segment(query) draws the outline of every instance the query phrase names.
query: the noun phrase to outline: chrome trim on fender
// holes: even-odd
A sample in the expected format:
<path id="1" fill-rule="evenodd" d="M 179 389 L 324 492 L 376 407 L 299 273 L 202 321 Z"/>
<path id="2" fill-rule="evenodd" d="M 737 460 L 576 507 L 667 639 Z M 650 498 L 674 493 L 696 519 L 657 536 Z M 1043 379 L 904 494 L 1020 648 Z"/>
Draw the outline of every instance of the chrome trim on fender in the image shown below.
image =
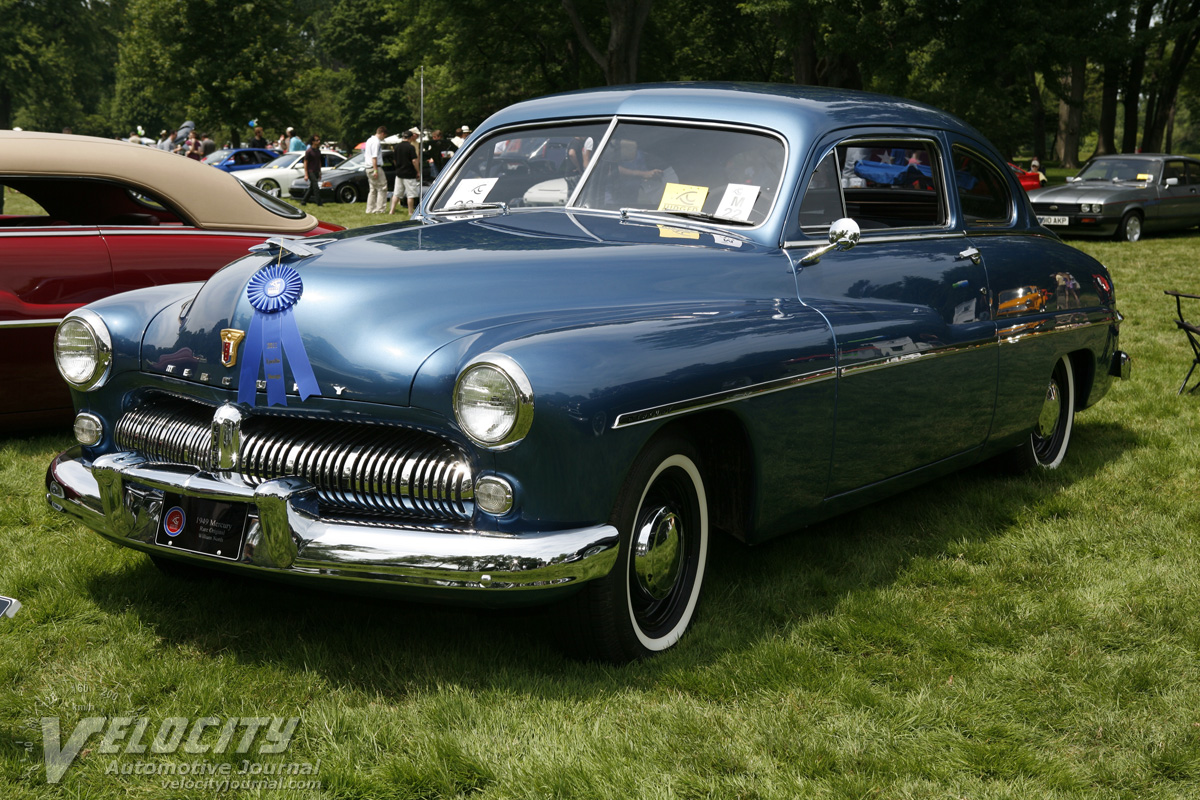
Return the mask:
<path id="1" fill-rule="evenodd" d="M 223 565 L 240 571 L 306 576 L 313 580 L 333 580 L 428 589 L 456 593 L 534 590 L 566 586 L 606 575 L 616 562 L 618 531 L 609 525 L 517 535 L 403 524 L 393 525 L 321 517 L 315 488 L 302 478 L 288 476 L 254 486 L 186 466 L 155 464 L 132 452 L 104 455 L 89 464 L 78 447 L 61 453 L 50 465 L 46 478 L 48 503 L 113 541 L 152 554 L 165 554 L 200 565 Z M 251 506 L 244 550 L 237 560 L 219 560 L 153 544 L 161 522 L 163 492 Z"/>
<path id="2" fill-rule="evenodd" d="M 0 321 L 0 329 L 8 328 L 13 329 L 41 327 L 55 327 L 63 321 L 63 317 L 54 319 L 34 319 L 16 320 Z"/>
<path id="3" fill-rule="evenodd" d="M 920 361 L 925 362 L 949 355 L 955 355 L 998 346 L 994 338 L 982 341 L 927 351 L 888 356 L 859 364 L 837 368 L 839 377 L 843 377 L 913 363 Z"/>
<path id="4" fill-rule="evenodd" d="M 835 378 L 837 374 L 836 368 L 830 368 L 753 385 L 688 399 L 664 405 L 618 415 L 612 426 L 614 430 L 722 405 L 753 397 L 782 391 Z"/>
<path id="5" fill-rule="evenodd" d="M 1068 332 L 1096 326 L 1109 325 L 1122 321 L 1123 317 L 1114 311 L 1103 319 L 1093 320 L 1084 319 L 1078 320 L 1073 318 L 1085 315 L 1081 313 L 1071 314 L 1060 314 L 1055 317 L 1008 325 L 998 329 L 998 340 L 1001 345 L 1014 344 L 1023 339 Z"/>

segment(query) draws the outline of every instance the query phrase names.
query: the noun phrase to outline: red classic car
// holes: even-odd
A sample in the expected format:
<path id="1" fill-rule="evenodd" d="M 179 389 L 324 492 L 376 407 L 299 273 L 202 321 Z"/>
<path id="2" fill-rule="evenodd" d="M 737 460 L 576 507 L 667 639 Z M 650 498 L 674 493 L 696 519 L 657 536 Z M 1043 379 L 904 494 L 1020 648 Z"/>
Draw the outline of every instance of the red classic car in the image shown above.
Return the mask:
<path id="1" fill-rule="evenodd" d="M 1046 179 L 1041 171 L 1030 171 L 1022 168 L 1011 162 L 1007 164 L 1013 172 L 1021 186 L 1027 192 L 1036 189 L 1046 185 Z"/>
<path id="2" fill-rule="evenodd" d="M 239 181 L 232 175 L 165 152 L 120 141 L 45 133 L 0 131 L 0 185 L 23 194 L 38 213 L 0 214 L 0 362 L 7 377 L 0 395 L 0 432 L 71 420 L 71 398 L 51 358 L 54 329 L 66 314 L 84 304 L 118 292 L 155 285 L 204 280 L 222 266 L 247 253 L 247 248 L 272 236 L 316 236 L 340 230 Z"/>

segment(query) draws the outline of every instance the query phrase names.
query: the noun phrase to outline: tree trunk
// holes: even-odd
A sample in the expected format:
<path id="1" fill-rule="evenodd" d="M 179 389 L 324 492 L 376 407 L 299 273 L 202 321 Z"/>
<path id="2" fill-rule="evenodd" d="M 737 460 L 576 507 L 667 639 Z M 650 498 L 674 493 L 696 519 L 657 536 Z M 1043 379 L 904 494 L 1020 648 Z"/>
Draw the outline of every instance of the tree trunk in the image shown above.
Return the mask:
<path id="1" fill-rule="evenodd" d="M 1122 64 L 1117 61 L 1110 61 L 1104 65 L 1100 115 L 1099 120 L 1097 145 L 1092 157 L 1117 153 L 1115 141 L 1115 129 L 1117 114 L 1117 108 L 1119 81 Z"/>
<path id="2" fill-rule="evenodd" d="M 13 100 L 11 92 L 8 86 L 0 85 L 0 129 L 11 129 L 12 125 Z"/>
<path id="3" fill-rule="evenodd" d="M 1179 89 L 1185 74 L 1200 41 L 1200 0 L 1193 0 L 1185 3 L 1168 2 L 1163 11 L 1163 28 L 1170 28 L 1175 31 L 1169 58 L 1147 104 L 1142 146 L 1145 152 L 1157 152 L 1164 149 L 1164 137 L 1175 106 Z M 1167 39 L 1161 45 L 1161 52 L 1166 53 Z"/>
<path id="4" fill-rule="evenodd" d="M 1059 132 L 1056 155 L 1062 167 L 1074 169 L 1079 167 L 1079 148 L 1086 80 L 1086 57 L 1080 56 L 1073 59 L 1070 64 L 1068 75 L 1062 79 L 1064 84 L 1064 100 L 1060 100 L 1059 109 Z"/>
<path id="5" fill-rule="evenodd" d="M 601 52 L 588 34 L 578 13 L 575 0 L 562 0 L 562 4 L 581 43 L 603 72 L 608 85 L 628 84 L 636 82 L 642 32 L 654 0 L 605 0 L 609 20 L 610 34 L 606 51 Z"/>
<path id="6" fill-rule="evenodd" d="M 1123 94 L 1124 104 L 1124 126 L 1121 152 L 1131 153 L 1137 150 L 1139 106 L 1146 61 L 1146 37 L 1158 0 L 1142 0 L 1137 9 L 1132 43 L 1134 50 L 1126 76 L 1126 82 Z"/>
<path id="7" fill-rule="evenodd" d="M 1041 93 L 1037 83 L 1035 72 L 1031 68 L 1027 74 L 1027 80 L 1030 104 L 1030 113 L 1033 155 L 1041 162 L 1046 159 L 1045 108 L 1042 102 Z"/>

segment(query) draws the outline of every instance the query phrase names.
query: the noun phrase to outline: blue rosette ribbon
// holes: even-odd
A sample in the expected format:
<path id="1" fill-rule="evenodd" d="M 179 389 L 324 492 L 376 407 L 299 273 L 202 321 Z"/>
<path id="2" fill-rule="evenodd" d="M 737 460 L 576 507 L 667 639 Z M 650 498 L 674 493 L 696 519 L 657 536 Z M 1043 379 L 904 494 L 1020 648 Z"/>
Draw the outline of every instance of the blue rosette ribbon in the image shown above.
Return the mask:
<path id="1" fill-rule="evenodd" d="M 275 264 L 263 268 L 252 276 L 247 286 L 247 297 L 255 312 L 246 335 L 238 392 L 238 402 L 254 405 L 260 362 L 265 373 L 268 405 L 287 405 L 284 372 L 285 354 L 302 401 L 311 396 L 321 394 L 291 309 L 303 293 L 303 284 L 297 271 L 287 265 Z"/>

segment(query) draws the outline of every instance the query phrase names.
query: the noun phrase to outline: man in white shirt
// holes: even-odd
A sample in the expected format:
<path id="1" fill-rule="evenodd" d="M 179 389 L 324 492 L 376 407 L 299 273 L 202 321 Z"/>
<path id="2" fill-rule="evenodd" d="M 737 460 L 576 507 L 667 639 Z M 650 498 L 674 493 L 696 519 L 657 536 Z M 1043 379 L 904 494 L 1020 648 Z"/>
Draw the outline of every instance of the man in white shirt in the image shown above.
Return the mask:
<path id="1" fill-rule="evenodd" d="M 374 135 L 368 138 L 365 145 L 364 154 L 364 162 L 368 178 L 369 188 L 366 207 L 366 213 L 384 213 L 387 202 L 387 177 L 383 166 L 382 143 L 387 134 L 386 126 L 380 126 Z"/>

